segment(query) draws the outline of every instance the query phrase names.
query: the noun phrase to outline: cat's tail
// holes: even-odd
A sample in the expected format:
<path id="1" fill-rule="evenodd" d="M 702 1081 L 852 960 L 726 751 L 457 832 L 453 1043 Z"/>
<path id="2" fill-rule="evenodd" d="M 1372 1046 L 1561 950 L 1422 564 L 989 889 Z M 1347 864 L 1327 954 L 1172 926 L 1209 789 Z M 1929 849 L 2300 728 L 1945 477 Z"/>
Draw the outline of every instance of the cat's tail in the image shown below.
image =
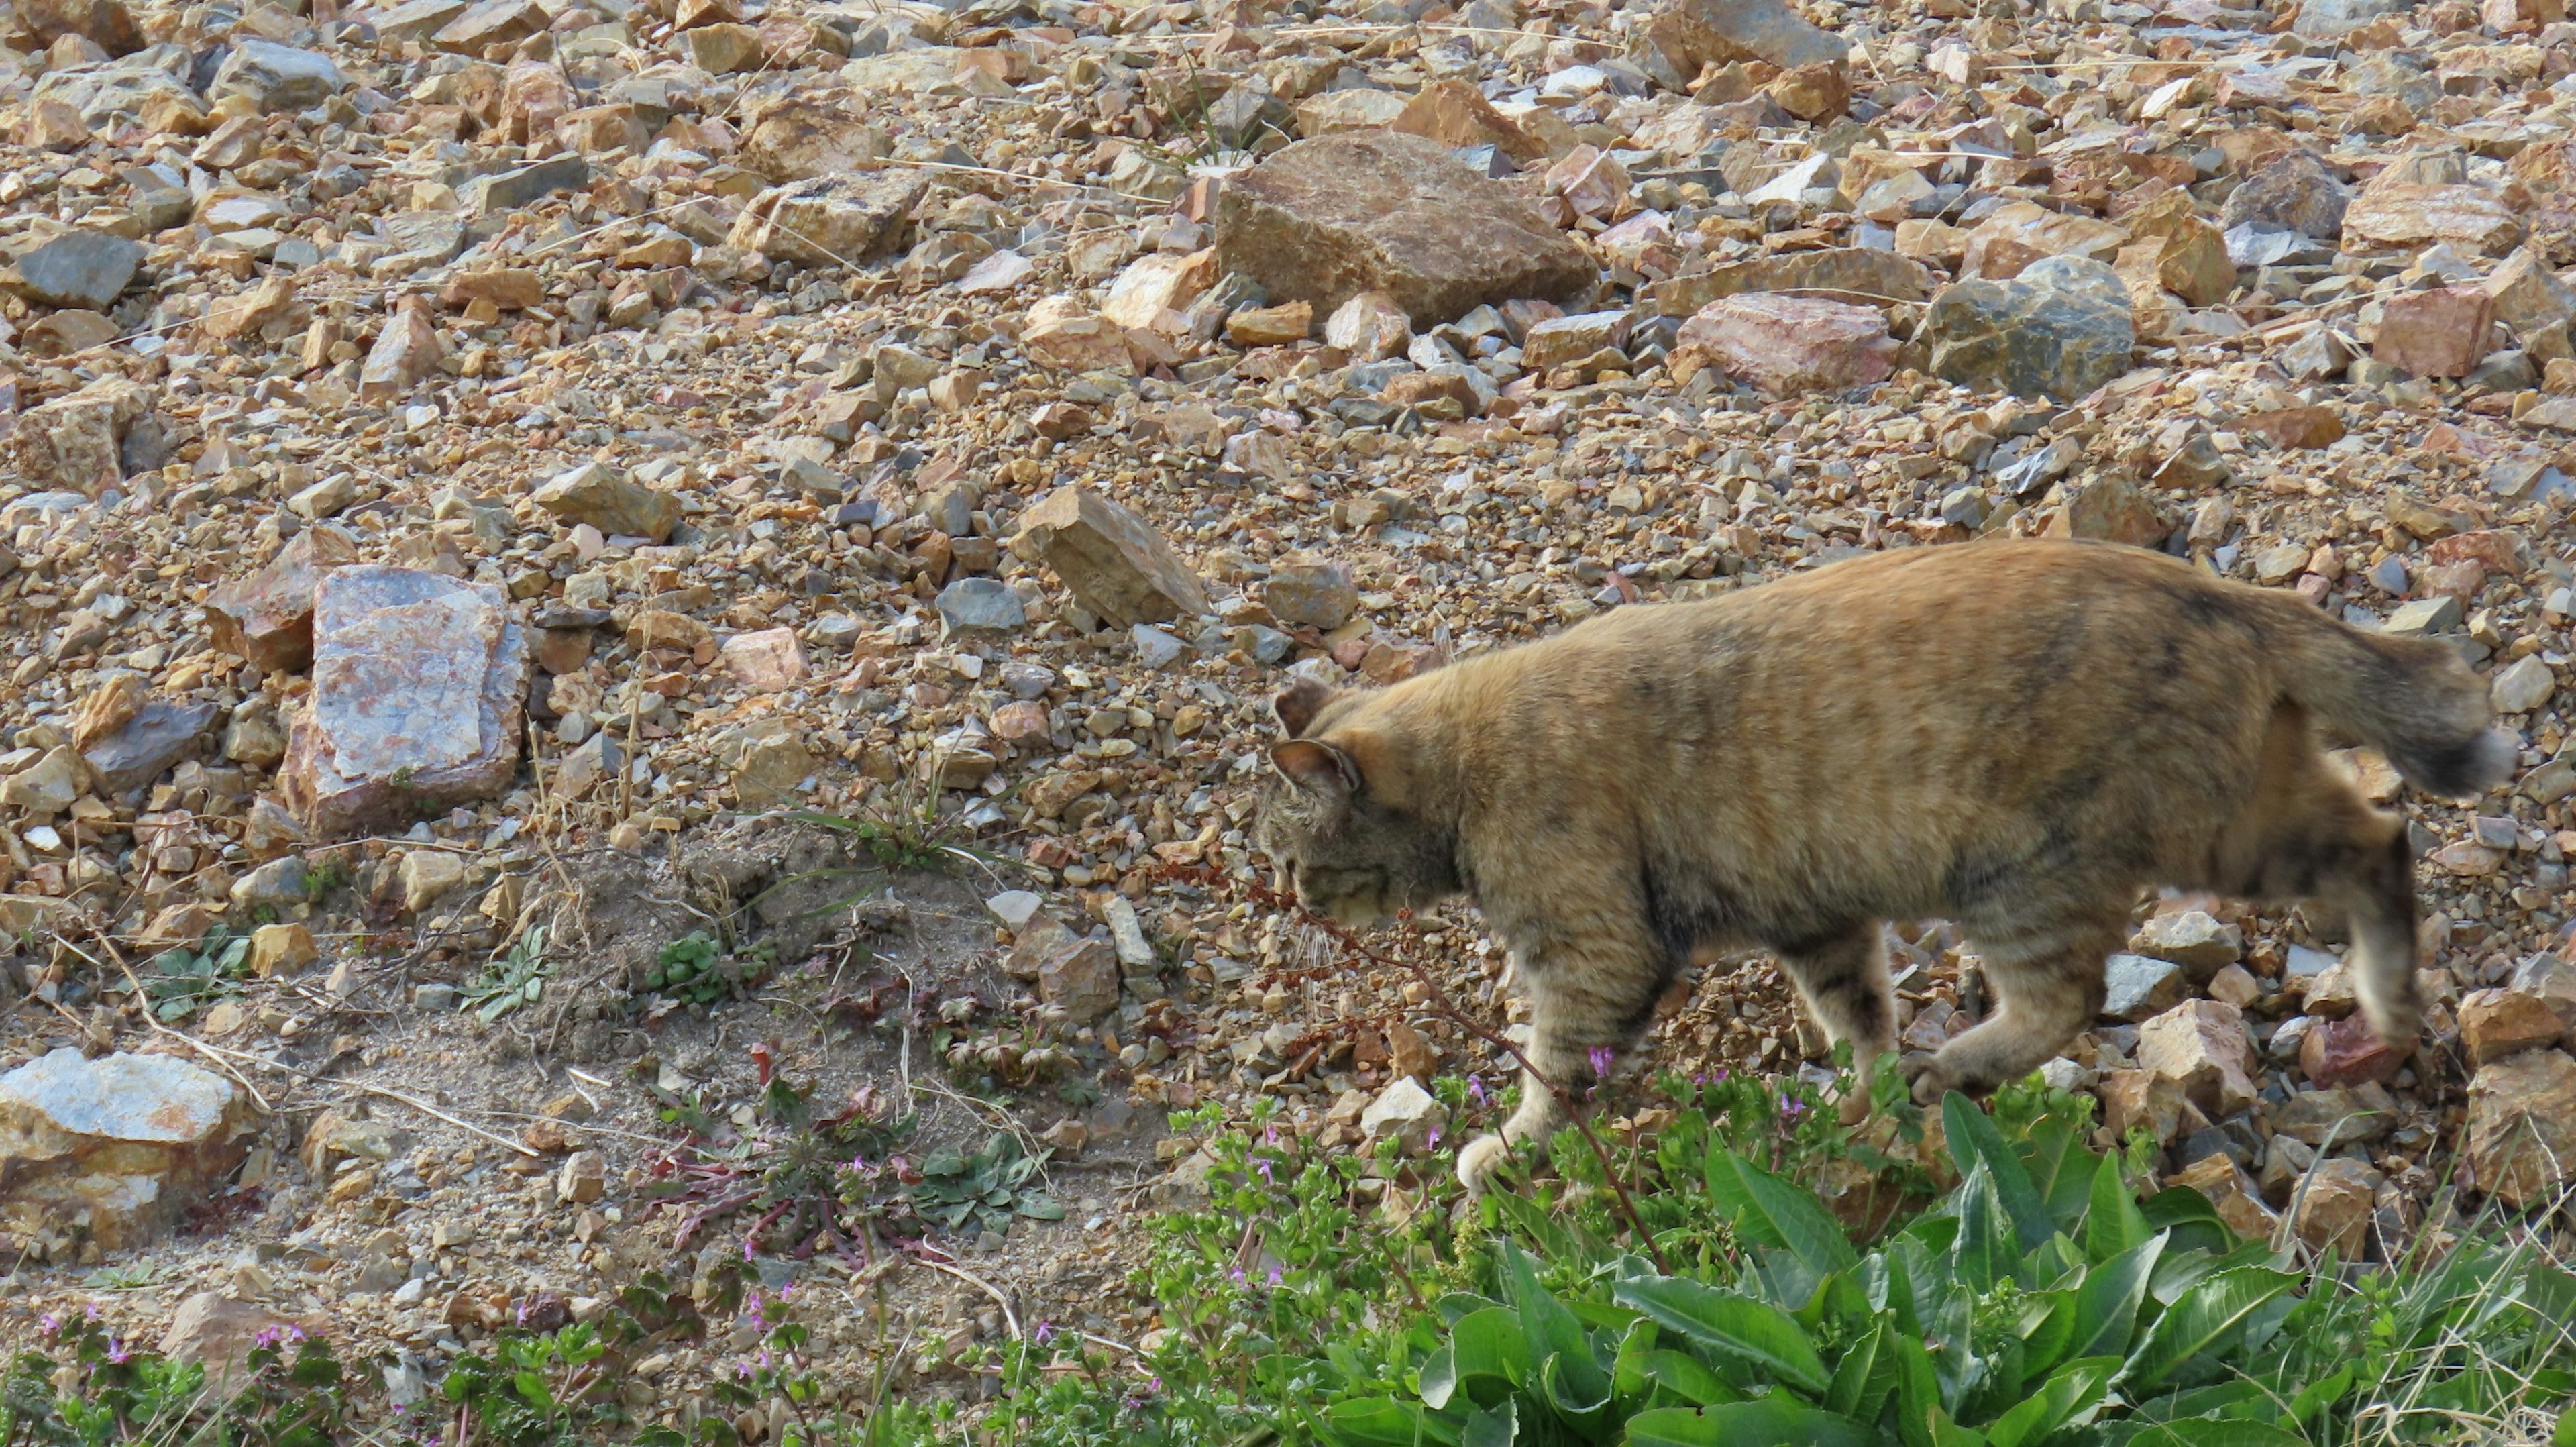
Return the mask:
<path id="1" fill-rule="evenodd" d="M 2473 798 L 2510 775 L 2519 758 L 2519 742 L 2508 732 L 2492 726 L 2488 686 L 2447 643 L 2368 632 L 2335 620 L 2294 594 L 2268 593 L 2262 596 L 2273 666 L 2282 691 L 2336 733 L 2379 750 L 2405 779 L 2429 793 L 2456 799 Z"/>

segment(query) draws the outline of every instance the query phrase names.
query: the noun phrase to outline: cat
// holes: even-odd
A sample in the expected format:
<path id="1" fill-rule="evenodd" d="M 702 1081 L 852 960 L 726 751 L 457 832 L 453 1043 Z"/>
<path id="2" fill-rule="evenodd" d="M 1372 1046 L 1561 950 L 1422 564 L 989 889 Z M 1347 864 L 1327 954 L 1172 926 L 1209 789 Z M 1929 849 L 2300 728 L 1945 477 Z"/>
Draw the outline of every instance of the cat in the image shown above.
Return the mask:
<path id="1" fill-rule="evenodd" d="M 1830 1040 L 1852 1044 L 1860 1076 L 1845 1117 L 1863 1114 L 1877 1057 L 1895 1047 L 1894 1000 L 1880 943 L 1882 920 L 1948 918 L 1972 939 L 2001 1008 L 1936 1052 L 1904 1061 L 1917 1100 L 1984 1091 L 2032 1071 L 2093 1022 L 2105 998 L 2104 958 L 2122 943 L 2143 888 L 2153 885 L 2321 905 L 2347 921 L 2361 1005 L 2380 1040 L 2403 1046 L 2419 1029 L 2412 860 L 2404 820 L 2373 807 L 2321 751 L 2350 741 L 2377 747 L 2410 782 L 2436 795 L 2471 797 L 2512 771 L 2519 743 L 2491 726 L 2485 684 L 2447 644 L 2371 633 L 2330 618 L 2297 594 L 2226 582 L 2175 558 L 2109 543 L 1998 540 L 1872 554 L 1706 601 L 1626 607 L 1550 638 L 1476 656 L 1378 690 L 1342 689 L 1305 676 L 1272 700 L 1286 739 L 1271 749 L 1257 836 L 1305 906 L 1357 927 L 1463 895 L 1479 909 L 1531 1004 L 1530 1063 L 1569 1092 L 1609 1073 L 1697 951 L 1750 944 L 1771 950 Z M 1550 1091 L 1526 1080 L 1516 1114 L 1460 1151 L 1458 1174 L 1473 1191 L 1518 1142 L 1566 1123 Z"/>

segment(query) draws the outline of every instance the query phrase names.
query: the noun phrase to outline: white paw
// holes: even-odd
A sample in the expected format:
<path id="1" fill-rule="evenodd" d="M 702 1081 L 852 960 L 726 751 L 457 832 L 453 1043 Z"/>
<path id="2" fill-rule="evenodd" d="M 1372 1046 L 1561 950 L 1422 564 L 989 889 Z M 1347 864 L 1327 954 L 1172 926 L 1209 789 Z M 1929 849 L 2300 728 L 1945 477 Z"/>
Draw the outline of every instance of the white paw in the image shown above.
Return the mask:
<path id="1" fill-rule="evenodd" d="M 1500 1135 L 1486 1134 L 1471 1141 L 1459 1151 L 1456 1166 L 1457 1178 L 1472 1196 L 1481 1194 L 1487 1180 L 1509 1156 L 1509 1145 Z"/>

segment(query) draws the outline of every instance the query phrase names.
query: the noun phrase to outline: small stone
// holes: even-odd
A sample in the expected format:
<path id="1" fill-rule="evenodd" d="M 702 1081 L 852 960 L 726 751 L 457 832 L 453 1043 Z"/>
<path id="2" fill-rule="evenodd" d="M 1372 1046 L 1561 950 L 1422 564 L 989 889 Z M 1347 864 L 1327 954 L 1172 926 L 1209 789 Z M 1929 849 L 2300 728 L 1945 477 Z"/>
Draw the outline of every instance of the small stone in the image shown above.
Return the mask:
<path id="1" fill-rule="evenodd" d="M 2256 1097 L 2253 1051 L 2238 1008 L 2213 1000 L 2188 1000 L 2141 1025 L 2137 1058 L 2142 1068 L 2174 1083 L 2209 1119 L 2216 1120 L 2251 1107 Z"/>
<path id="2" fill-rule="evenodd" d="M 2365 1163 L 2340 1156 L 2317 1160 L 2314 1168 L 2292 1187 L 2291 1226 L 2299 1238 L 2318 1250 L 2332 1249 L 2348 1261 L 2363 1255 L 2379 1189 L 2386 1184 L 2384 1177 Z"/>
<path id="3" fill-rule="evenodd" d="M 2378 1140 L 2396 1128 L 2398 1111 L 2392 1096 L 2377 1083 L 2303 1090 L 2270 1109 L 2270 1124 L 2275 1131 L 2321 1151 Z"/>
<path id="4" fill-rule="evenodd" d="M 215 1290 L 193 1293 L 179 1303 L 159 1343 L 160 1354 L 174 1362 L 201 1365 L 205 1370 L 205 1387 L 223 1394 L 236 1388 L 247 1379 L 250 1356 L 267 1340 L 273 1341 L 291 1329 L 302 1333 L 303 1327 L 257 1303 L 235 1299 Z"/>
<path id="5" fill-rule="evenodd" d="M 212 701 L 176 701 L 151 699 L 136 715 L 81 754 L 92 778 L 106 791 L 120 793 L 147 785 L 197 751 L 212 730 L 220 711 Z"/>
<path id="6" fill-rule="evenodd" d="M 2474 1069 L 2524 1050 L 2556 1045 L 2568 1028 L 2548 1002 L 2536 996 L 2504 989 L 2489 988 L 2470 992 L 2462 998 L 2456 1010 L 2462 1044 Z"/>
<path id="7" fill-rule="evenodd" d="M 1139 662 L 1148 669 L 1164 669 L 1179 661 L 1189 650 L 1189 645 L 1171 632 L 1153 625 L 1140 623 L 1133 626 L 1130 631 Z"/>
<path id="8" fill-rule="evenodd" d="M 556 1178 L 556 1196 L 564 1204 L 589 1204 L 605 1198 L 607 1182 L 607 1164 L 601 1152 L 585 1150 L 573 1152 L 565 1158 Z"/>
<path id="9" fill-rule="evenodd" d="M 2079 397 L 2129 370 L 2136 335 L 2124 287 L 2109 267 L 2072 256 L 2036 262 L 2010 281 L 1968 280 L 1945 288 L 1931 299 L 1915 334 L 1934 374 L 1980 391 L 2064 398 Z"/>
<path id="10" fill-rule="evenodd" d="M 2133 953 L 2114 953 L 2106 960 L 2106 993 L 2102 1017 L 2138 1024 L 2173 1007 L 2188 995 L 2188 982 L 2181 967 L 2169 961 Z"/>
<path id="11" fill-rule="evenodd" d="M 2267 1239 L 2279 1220 L 2261 1197 L 2260 1188 L 2235 1159 L 2222 1152 L 2209 1154 L 2167 1177 L 2167 1186 L 2193 1188 L 2208 1198 L 2222 1220 L 2239 1235 L 2259 1239 Z"/>
<path id="12" fill-rule="evenodd" d="M 1118 1008 L 1120 975 L 1116 953 L 1108 941 L 1080 938 L 1048 955 L 1040 966 L 1037 981 L 1039 1000 L 1063 1010 L 1069 1022 L 1076 1026 L 1089 1025 Z"/>
<path id="13" fill-rule="evenodd" d="M 1203 250 L 1187 254 L 1154 253 L 1136 260 L 1111 283 L 1099 315 L 1118 327 L 1141 330 L 1163 326 L 1168 315 L 1185 311 L 1220 280 L 1213 250 Z M 1166 330 L 1177 330 L 1180 325 L 1175 314 Z"/>
<path id="14" fill-rule="evenodd" d="M 336 64 L 326 55 L 249 36 L 235 36 L 232 47 L 207 90 L 210 98 L 218 100 L 235 95 L 247 98 L 263 113 L 295 112 L 316 108 L 348 86 Z"/>
<path id="15" fill-rule="evenodd" d="M 1841 37 L 1810 22 L 1782 0 L 1664 0 L 1648 12 L 1628 51 L 1631 59 L 1668 90 L 1687 91 L 1706 66 L 1758 61 L 1781 70 L 1845 61 L 1849 49 Z"/>
<path id="16" fill-rule="evenodd" d="M 987 899 L 986 907 L 1004 927 L 1016 933 L 1024 929 L 1043 906 L 1043 897 L 1029 890 L 1007 890 Z"/>
<path id="17" fill-rule="evenodd" d="M 1209 601 L 1199 580 L 1144 518 L 1115 502 L 1078 486 L 1061 486 L 1024 513 L 1011 549 L 1024 557 L 1042 558 L 1086 610 L 1112 623 L 1156 622 L 1209 611 Z"/>
<path id="18" fill-rule="evenodd" d="M 731 771 L 738 802 L 747 808 L 770 808 L 796 804 L 819 764 L 795 723 L 776 717 L 746 727 L 733 740 Z"/>
<path id="19" fill-rule="evenodd" d="M 967 576 L 950 583 L 939 593 L 936 604 L 947 633 L 951 636 L 972 631 L 1009 632 L 1026 624 L 1026 607 L 1018 592 L 998 579 L 985 576 Z"/>
<path id="20" fill-rule="evenodd" d="M 834 89 L 815 93 L 790 92 L 765 102 L 753 112 L 736 149 L 735 162 L 777 184 L 869 170 L 891 154 L 891 142 L 885 131 L 867 124 L 865 99 L 847 90 Z"/>
<path id="21" fill-rule="evenodd" d="M 368 354 L 361 371 L 359 393 L 363 400 L 382 402 L 397 399 L 436 370 L 445 352 L 429 308 L 429 298 L 421 296 L 404 296 Z"/>
<path id="22" fill-rule="evenodd" d="M 2533 1049 L 2506 1056 L 2476 1071 L 2468 1087 L 2468 1119 L 2464 1147 L 2466 1172 L 2473 1185 L 2518 1210 L 2553 1200 L 2576 1175 L 2576 1060 L 2560 1050 Z"/>
<path id="23" fill-rule="evenodd" d="M 2183 1087 L 2173 1080 L 2146 1068 L 2108 1071 L 2099 1082 L 2106 1126 L 2122 1139 L 2134 1130 L 2145 1130 L 2161 1144 L 2172 1141 L 2180 1131 L 2182 1115 L 2189 1106 Z"/>
<path id="24" fill-rule="evenodd" d="M 318 959 L 318 948 L 308 928 L 300 923 L 282 923 L 261 926 L 252 932 L 248 960 L 253 975 L 261 979 L 278 978 L 294 973 Z"/>
<path id="25" fill-rule="evenodd" d="M 929 189 L 926 175 L 907 169 L 855 175 L 826 175 L 789 183 L 761 193 L 744 209 L 727 238 L 729 244 L 801 265 L 838 267 L 858 264 L 900 249 L 909 233 L 911 215 Z"/>
<path id="26" fill-rule="evenodd" d="M 2220 969 L 2242 958 L 2242 935 L 2236 926 L 2222 923 L 2204 911 L 2194 909 L 2156 915 L 2147 921 L 2130 943 L 2133 950 L 2181 965 L 2195 983 L 2205 983 Z"/>
<path id="27" fill-rule="evenodd" d="M 1448 1124 L 1447 1109 L 1408 1073 L 1392 1080 L 1362 1112 L 1358 1127 L 1368 1141 L 1394 1139 L 1407 1155 L 1425 1154 Z"/>
<path id="28" fill-rule="evenodd" d="M 1403 355 L 1413 339 L 1411 320 L 1384 292 L 1360 292 L 1347 299 L 1326 319 L 1324 337 L 1326 344 L 1346 352 L 1354 363 L 1367 363 Z"/>
<path id="29" fill-rule="evenodd" d="M 2356 1014 L 2318 1024 L 2301 1042 L 2299 1057 L 2302 1072 L 2317 1085 L 2331 1087 L 2386 1081 L 2401 1069 L 2414 1048 L 2412 1040 L 2396 1047 L 2381 1042 L 2363 1017 Z"/>
<path id="30" fill-rule="evenodd" d="M 1711 301 L 1680 328 L 1674 354 L 1677 376 L 1688 357 L 1702 360 L 1733 380 L 1745 382 L 1775 397 L 1813 391 L 1843 391 L 1884 381 L 1892 369 L 1899 346 L 1888 336 L 1885 316 L 1875 306 L 1857 306 L 1806 296 L 1753 293 Z"/>
<path id="31" fill-rule="evenodd" d="M 2319 405 L 2279 408 L 2258 412 L 2240 420 L 2239 428 L 2270 440 L 2274 446 L 2286 449 L 2312 450 L 2329 446 L 2346 435 L 2347 428 L 2340 414 L 2330 406 Z"/>
<path id="32" fill-rule="evenodd" d="M 772 693 L 792 687 L 807 677 L 807 662 L 794 628 L 781 627 L 738 634 L 725 640 L 718 653 L 726 668 L 736 679 L 755 692 Z"/>
<path id="33" fill-rule="evenodd" d="M 2495 673 L 2490 684 L 2491 704 L 2496 713 L 2506 715 L 2531 713 L 2547 704 L 2556 691 L 2556 679 L 2549 665 L 2536 654 L 2518 660 Z"/>
<path id="34" fill-rule="evenodd" d="M 1438 1049 L 1409 1024 L 1399 1019 L 1389 1022 L 1383 1031 L 1390 1066 L 1395 1074 L 1428 1085 L 1437 1069 L 1440 1057 Z"/>
<path id="35" fill-rule="evenodd" d="M 128 434 L 151 410 L 151 394 L 138 384 L 118 375 L 95 381 L 68 396 L 34 407 L 19 415 L 7 440 L 20 477 L 37 486 L 94 496 L 116 486 L 123 480 L 122 447 Z"/>
<path id="36" fill-rule="evenodd" d="M 416 848 L 405 853 L 399 869 L 405 911 L 418 914 L 464 882 L 467 865 L 462 857 L 448 850 L 432 848 Z"/>
<path id="37" fill-rule="evenodd" d="M 589 524 L 608 536 L 640 537 L 656 543 L 666 540 L 682 516 L 679 501 L 668 493 L 634 481 L 622 470 L 600 463 L 586 463 L 550 478 L 530 499 L 549 514 L 568 525 Z"/>
<path id="38" fill-rule="evenodd" d="M 137 20 L 123 0 L 15 0 L 12 7 L 17 20 L 40 48 L 49 48 L 66 35 L 77 36 L 104 50 L 109 57 L 123 57 L 144 48 L 148 40 Z"/>
<path id="39" fill-rule="evenodd" d="M 2115 542 L 2148 549 L 2161 545 L 2173 530 L 2173 525 L 2147 494 L 2123 476 L 2106 473 L 2069 490 L 2063 509 L 2051 520 L 2045 535 Z"/>
<path id="40" fill-rule="evenodd" d="M 1546 157 L 1546 146 L 1496 109 L 1472 81 L 1454 77 L 1430 83 L 1405 102 L 1386 128 L 1432 140 L 1455 150 L 1489 144 L 1523 165 Z"/>
<path id="41" fill-rule="evenodd" d="M 2467 375 L 2489 351 L 2494 318 L 2494 299 L 2480 286 L 2455 286 L 2432 290 L 2401 293 L 2386 300 L 2373 348 L 2374 356 L 2414 377 L 2458 377 Z"/>
<path id="42" fill-rule="evenodd" d="M 48 306 L 104 311 L 129 287 L 145 254 L 145 247 L 122 237 L 77 228 L 61 234 L 19 256 L 13 268 L 0 274 L 0 289 Z"/>
<path id="43" fill-rule="evenodd" d="M 1290 553 L 1274 563 L 1270 576 L 1264 583 L 1262 601 L 1274 618 L 1286 624 L 1308 626 L 1327 632 L 1339 628 L 1358 612 L 1361 598 L 1346 566 L 1312 553 Z"/>
<path id="44" fill-rule="evenodd" d="M 2501 193 L 2473 185 L 2433 185 L 2393 184 L 2379 178 L 2353 198 L 2342 217 L 2342 234 L 2348 244 L 2355 241 L 2393 247 L 2420 247 L 2442 242 L 2479 255 L 2502 257 L 2522 242 L 2526 230 L 2520 217 Z"/>
<path id="45" fill-rule="evenodd" d="M 0 1076 L 0 1243 L 41 1259 L 69 1258 L 82 1245 L 113 1252 L 146 1244 L 206 1201 L 243 1157 L 248 1141 L 247 1099 L 231 1081 L 173 1056 L 117 1053 L 86 1060 L 78 1048 L 63 1047 Z"/>
<path id="46" fill-rule="evenodd" d="M 2313 153 L 2294 147 L 2246 176 L 2229 195 L 2222 208 L 2219 225 L 2229 232 L 2245 226 L 2258 231 L 2290 231 L 2331 243 L 2341 237 L 2349 198 L 2346 191 Z"/>
<path id="47" fill-rule="evenodd" d="M 1438 142 L 1402 133 L 1361 131 L 1299 141 L 1230 179 L 1218 200 L 1217 247 L 1222 269 L 1243 274 L 1278 301 L 1304 301 L 1330 312 L 1361 291 L 1382 292 L 1418 326 L 1449 322 L 1482 304 L 1521 298 L 1562 299 L 1591 288 L 1595 273 L 1592 261 L 1507 187 L 1471 171 Z"/>
<path id="48" fill-rule="evenodd" d="M 1306 340 L 1313 328 L 1313 303 L 1302 300 L 1268 306 L 1249 307 L 1230 313 L 1225 324 L 1228 339 L 1240 347 L 1285 346 Z"/>

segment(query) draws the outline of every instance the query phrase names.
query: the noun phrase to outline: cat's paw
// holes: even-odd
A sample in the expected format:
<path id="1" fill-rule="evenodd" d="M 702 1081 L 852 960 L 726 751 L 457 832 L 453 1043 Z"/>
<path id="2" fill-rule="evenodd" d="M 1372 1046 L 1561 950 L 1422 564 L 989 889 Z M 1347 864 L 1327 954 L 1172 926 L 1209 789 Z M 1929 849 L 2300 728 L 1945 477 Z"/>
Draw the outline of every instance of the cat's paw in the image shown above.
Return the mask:
<path id="1" fill-rule="evenodd" d="M 1951 1090 L 1960 1088 L 1960 1083 L 1941 1063 L 1937 1055 L 1927 1055 L 1908 1057 L 1902 1062 L 1901 1069 L 1909 1081 L 1911 1098 L 1920 1106 L 1937 1106 Z"/>
<path id="2" fill-rule="evenodd" d="M 1471 1197 L 1482 1194 L 1487 1181 L 1498 1167 L 1509 1157 L 1510 1147 L 1502 1136 L 1487 1134 L 1470 1141 L 1457 1154 L 1456 1175 Z"/>

